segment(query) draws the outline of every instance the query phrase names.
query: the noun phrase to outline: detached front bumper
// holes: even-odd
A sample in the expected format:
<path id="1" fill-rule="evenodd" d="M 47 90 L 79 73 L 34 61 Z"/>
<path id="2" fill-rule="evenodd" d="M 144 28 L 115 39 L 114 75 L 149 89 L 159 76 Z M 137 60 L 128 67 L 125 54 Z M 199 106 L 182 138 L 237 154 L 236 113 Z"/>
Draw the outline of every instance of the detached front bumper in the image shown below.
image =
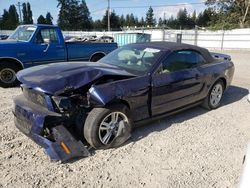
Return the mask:
<path id="1" fill-rule="evenodd" d="M 32 140 L 45 149 L 45 152 L 49 155 L 52 160 L 61 160 L 62 162 L 67 161 L 74 158 L 81 157 L 85 157 L 90 155 L 89 151 L 86 148 L 81 141 L 77 141 L 71 133 L 67 130 L 63 124 L 64 120 L 61 114 L 50 111 L 43 107 L 27 100 L 22 94 L 14 99 L 14 119 L 15 125 L 19 130 L 32 139 Z M 45 133 L 45 125 L 50 128 L 52 139 L 46 138 Z"/>

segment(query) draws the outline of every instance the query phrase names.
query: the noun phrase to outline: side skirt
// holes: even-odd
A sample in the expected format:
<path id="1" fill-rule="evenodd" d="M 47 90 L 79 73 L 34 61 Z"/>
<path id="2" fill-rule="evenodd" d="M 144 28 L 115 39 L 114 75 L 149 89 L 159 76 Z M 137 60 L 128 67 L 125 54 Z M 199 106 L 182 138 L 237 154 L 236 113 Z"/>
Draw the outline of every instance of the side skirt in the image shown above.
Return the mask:
<path id="1" fill-rule="evenodd" d="M 134 128 L 137 127 L 141 126 L 147 123 L 148 123 L 161 119 L 165 117 L 169 117 L 168 116 L 176 114 L 183 111 L 197 106 L 201 104 L 202 104 L 203 100 L 199 100 L 201 101 L 196 102 L 180 108 L 174 110 L 169 112 L 167 112 L 163 114 L 155 116 L 142 120 L 135 122 L 134 121 L 134 126 L 133 126 Z"/>

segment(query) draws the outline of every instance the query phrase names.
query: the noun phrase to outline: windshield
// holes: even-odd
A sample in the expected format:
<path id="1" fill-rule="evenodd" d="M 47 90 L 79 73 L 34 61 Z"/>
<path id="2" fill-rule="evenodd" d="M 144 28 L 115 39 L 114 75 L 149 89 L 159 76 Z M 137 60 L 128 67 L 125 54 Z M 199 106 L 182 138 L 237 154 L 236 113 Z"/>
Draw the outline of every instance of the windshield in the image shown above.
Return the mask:
<path id="1" fill-rule="evenodd" d="M 36 28 L 35 26 L 19 26 L 9 38 L 9 39 L 21 41 L 29 41 L 29 40 L 34 32 L 35 32 Z"/>
<path id="2" fill-rule="evenodd" d="M 137 75 L 143 75 L 149 71 L 154 64 L 162 54 L 163 53 L 160 49 L 154 48 L 146 48 L 148 47 L 137 45 L 139 46 L 133 45 L 128 46 L 122 47 L 112 52 L 100 60 L 99 61 L 99 62 L 107 64 L 114 65 L 131 73 Z"/>

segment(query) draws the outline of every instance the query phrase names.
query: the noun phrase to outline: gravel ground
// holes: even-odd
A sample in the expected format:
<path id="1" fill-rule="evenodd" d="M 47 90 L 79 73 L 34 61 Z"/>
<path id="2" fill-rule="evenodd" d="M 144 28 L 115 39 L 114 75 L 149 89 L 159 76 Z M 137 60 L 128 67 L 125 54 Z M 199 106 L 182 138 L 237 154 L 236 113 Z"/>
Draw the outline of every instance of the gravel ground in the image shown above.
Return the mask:
<path id="1" fill-rule="evenodd" d="M 13 122 L 12 107 L 12 98 L 21 93 L 19 88 L 6 89 L 0 88 L 0 181 L 0 187 L 223 187 L 235 187 L 238 185 L 242 168 L 242 161 L 246 146 L 250 138 L 250 128 L 249 124 L 250 120 L 250 105 L 247 101 L 248 89 L 250 89 L 250 52 L 231 52 L 229 51 L 225 53 L 231 54 L 235 63 L 236 70 L 233 84 L 225 94 L 222 107 L 213 111 L 207 111 L 199 107 L 194 108 L 178 114 L 138 128 L 133 132 L 132 137 L 125 145 L 117 149 L 101 150 L 97 151 L 93 156 L 62 165 L 58 162 L 51 162 L 48 157 L 44 154 L 42 149 L 21 133 L 16 129 Z"/>

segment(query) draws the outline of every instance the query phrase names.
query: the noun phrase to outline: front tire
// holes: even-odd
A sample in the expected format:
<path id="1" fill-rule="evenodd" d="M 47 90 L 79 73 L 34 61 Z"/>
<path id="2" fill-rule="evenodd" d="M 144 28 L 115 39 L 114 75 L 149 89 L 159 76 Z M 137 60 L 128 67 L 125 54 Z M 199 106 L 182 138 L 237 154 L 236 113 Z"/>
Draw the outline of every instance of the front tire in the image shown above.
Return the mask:
<path id="1" fill-rule="evenodd" d="M 224 84 L 222 80 L 217 81 L 214 85 L 213 85 L 203 103 L 202 106 L 205 107 L 205 108 L 210 110 L 215 109 L 219 107 L 221 103 L 221 100 L 223 96 L 225 88 Z"/>
<path id="2" fill-rule="evenodd" d="M 105 108 L 95 108 L 89 113 L 85 122 L 84 129 L 84 136 L 88 143 L 93 147 L 97 149 L 106 149 L 119 146 L 125 142 L 130 136 L 131 128 L 131 121 L 128 114 L 129 114 L 128 109 L 125 105 L 112 105 L 112 106 Z M 117 138 L 119 130 L 121 130 L 123 125 L 124 125 L 125 134 L 121 134 L 119 140 Z"/>
<path id="3" fill-rule="evenodd" d="M 6 62 L 2 62 L 4 63 L 0 63 L 0 87 L 4 87 L 5 88 L 9 87 L 13 87 L 17 85 L 18 83 L 18 81 L 16 77 L 16 73 L 20 70 L 19 69 L 15 64 L 13 64 Z"/>

